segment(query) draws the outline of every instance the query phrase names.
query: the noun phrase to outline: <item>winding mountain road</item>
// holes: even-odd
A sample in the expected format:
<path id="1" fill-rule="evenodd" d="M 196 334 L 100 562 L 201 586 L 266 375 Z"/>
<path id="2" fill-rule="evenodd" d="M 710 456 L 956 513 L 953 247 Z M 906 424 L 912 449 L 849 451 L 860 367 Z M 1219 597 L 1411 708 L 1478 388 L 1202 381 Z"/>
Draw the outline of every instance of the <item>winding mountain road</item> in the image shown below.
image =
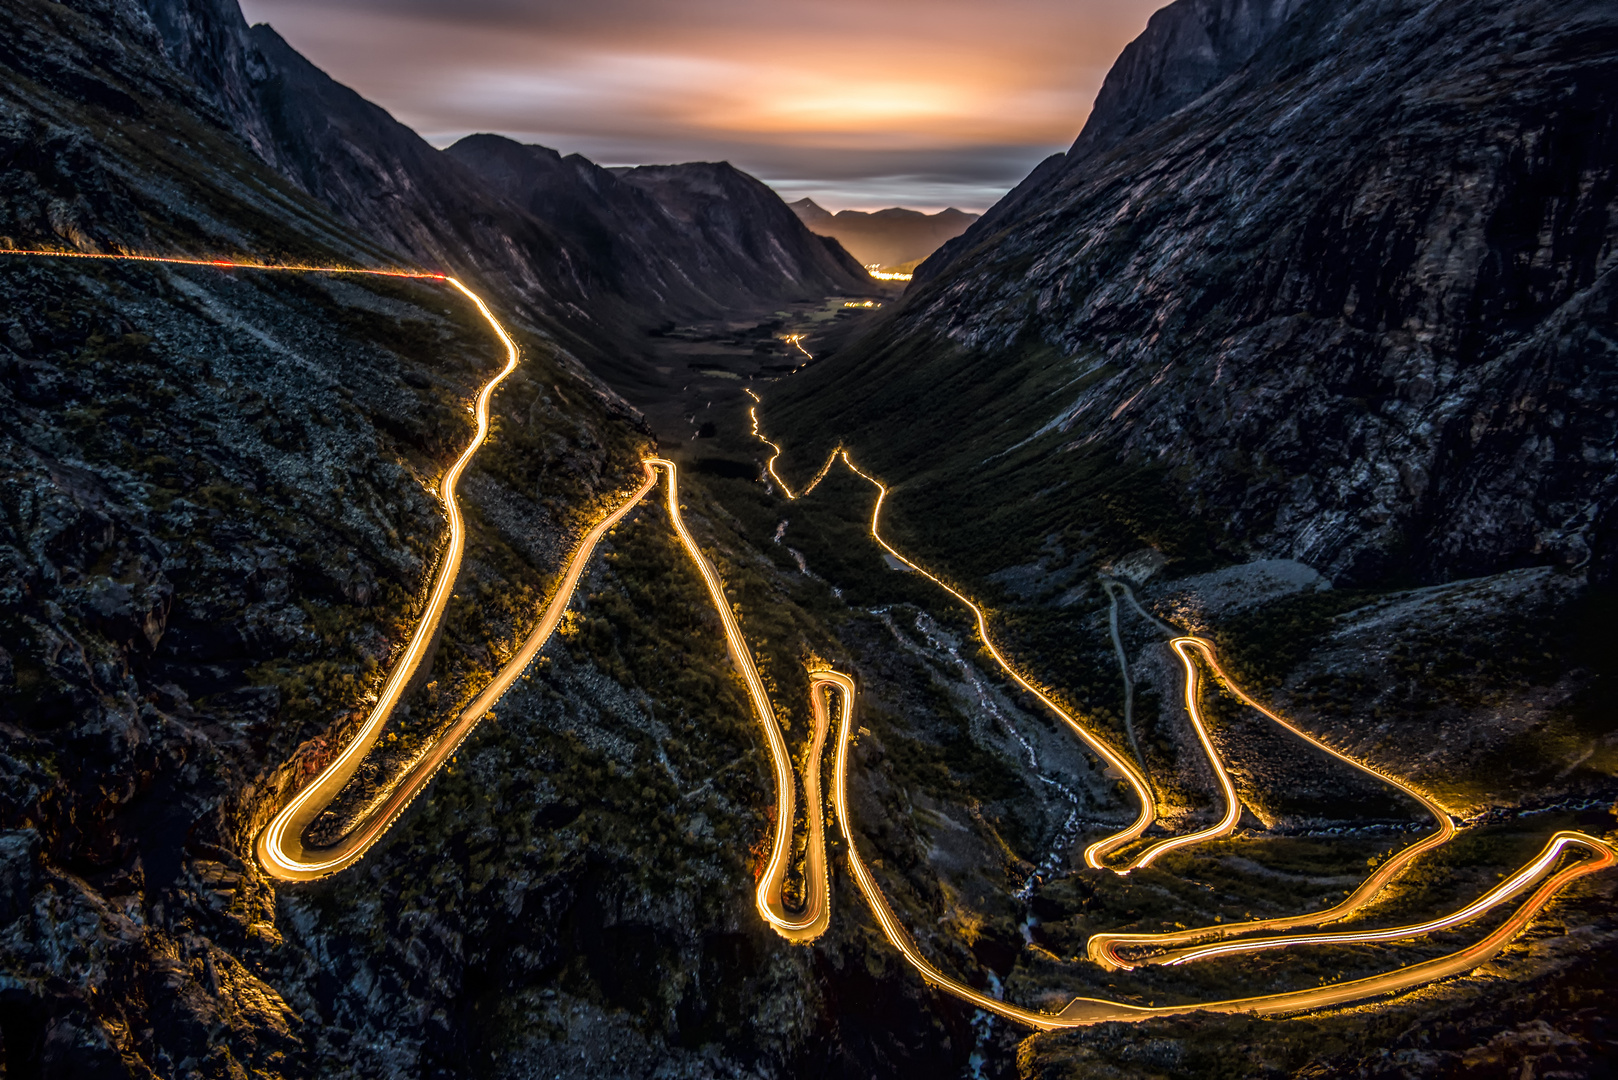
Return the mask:
<path id="1" fill-rule="evenodd" d="M 1448 930 L 1477 919 L 1537 884 L 1538 888 L 1496 928 L 1475 944 L 1450 954 L 1374 976 L 1297 991 L 1168 1006 L 1145 1007 L 1093 998 L 1075 998 L 1059 1013 L 1026 1009 L 990 996 L 942 972 L 927 959 L 893 911 L 861 857 L 846 794 L 848 749 L 857 688 L 849 676 L 823 671 L 811 671 L 815 710 L 826 709 L 821 694 L 837 694 L 843 702 L 834 791 L 836 811 L 846 842 L 851 873 L 890 942 L 929 984 L 1008 1020 L 1043 1031 L 1110 1021 L 1131 1021 L 1196 1012 L 1290 1014 L 1374 998 L 1472 970 L 1505 948 L 1559 892 L 1578 878 L 1618 865 L 1618 850 L 1601 838 L 1570 831 L 1557 832 L 1538 857 L 1469 905 L 1439 918 L 1397 927 L 1253 938 L 1197 948 L 1202 941 L 1336 922 L 1365 908 L 1414 860 L 1448 842 L 1457 832 L 1452 818 L 1435 799 L 1402 780 L 1339 751 L 1303 731 L 1243 692 L 1221 668 L 1211 641 L 1184 634 L 1168 642 L 1185 667 L 1185 706 L 1226 800 L 1226 813 L 1213 827 L 1148 845 L 1116 873 L 1148 865 L 1162 852 L 1230 834 L 1242 808 L 1232 780 L 1210 738 L 1201 711 L 1195 653 L 1234 696 L 1284 729 L 1351 767 L 1391 785 L 1421 804 L 1436 819 L 1438 830 L 1385 860 L 1344 902 L 1321 911 L 1283 918 L 1194 928 L 1165 934 L 1096 934 L 1088 942 L 1088 958 L 1109 969 L 1128 968 L 1143 963 L 1177 965 L 1214 957 L 1300 946 L 1385 943 Z M 985 611 L 962 592 L 902 554 L 880 535 L 880 517 L 890 489 L 854 464 L 845 448 L 837 447 L 806 490 L 796 495 L 773 468 L 781 448 L 761 434 L 755 406 L 752 414 L 755 436 L 776 451 L 766 468 L 790 501 L 808 493 L 837 460 L 877 489 L 869 535 L 894 559 L 938 585 L 972 611 L 981 642 L 1007 676 L 1039 700 L 1124 778 L 1143 806 L 1134 823 L 1086 848 L 1085 862 L 1101 870 L 1105 856 L 1139 838 L 1155 818 L 1155 803 L 1144 775 L 1125 764 L 1123 756 L 1009 663 L 990 636 Z M 1117 949 L 1158 949 L 1154 956 L 1124 960 Z M 1583 850 L 1590 857 L 1565 864 L 1564 855 Z M 1137 609 L 1140 605 L 1126 585 L 1117 583 Z"/>
<path id="2" fill-rule="evenodd" d="M 1240 798 L 1201 717 L 1197 657 L 1238 699 L 1301 739 L 1412 797 L 1434 816 L 1439 829 L 1387 860 L 1341 904 L 1317 913 L 1159 934 L 1098 934 L 1088 943 L 1089 960 L 1114 968 L 1144 963 L 1177 965 L 1237 953 L 1315 945 L 1389 942 L 1455 928 L 1533 890 L 1501 924 L 1479 941 L 1455 953 L 1374 976 L 1292 992 L 1156 1007 L 1076 997 L 1059 1014 L 1027 1009 L 988 996 L 943 972 L 929 961 L 900 921 L 861 856 L 848 796 L 848 772 L 858 685 L 850 675 L 820 665 L 809 671 L 815 728 L 802 777 L 808 826 L 802 910 L 792 910 L 782 896 L 791 865 L 797 782 L 786 742 L 717 570 L 688 531 L 679 506 L 677 466 L 664 458 L 645 459 L 643 481 L 623 502 L 593 525 L 570 554 L 556 588 L 523 645 L 456 720 L 338 842 L 321 848 L 305 843 L 305 830 L 348 783 L 385 726 L 438 629 L 460 567 L 466 533 L 456 495 L 457 483 L 487 435 L 489 404 L 495 390 L 520 362 L 516 345 L 482 299 L 456 279 L 434 273 L 49 251 L 2 251 L 4 255 L 104 259 L 261 271 L 373 275 L 441 282 L 469 299 L 506 350 L 506 363 L 481 389 L 475 403 L 476 434 L 439 483 L 450 533 L 427 598 L 425 611 L 366 719 L 331 763 L 289 798 L 255 842 L 265 872 L 282 880 L 305 880 L 333 874 L 363 858 L 537 655 L 557 626 L 600 542 L 666 475 L 668 510 L 677 537 L 705 582 L 732 658 L 769 745 L 776 782 L 776 820 L 771 855 L 754 896 L 761 917 L 785 939 L 810 942 L 830 925 L 831 891 L 822 825 L 821 756 L 833 725 L 831 700 L 839 703 L 832 800 L 848 851 L 850 873 L 888 939 L 929 984 L 1018 1024 L 1042 1030 L 1194 1012 L 1293 1013 L 1362 1000 L 1468 971 L 1500 951 L 1568 883 L 1616 864 L 1618 855 L 1605 840 L 1577 832 L 1557 832 L 1537 858 L 1469 905 L 1440 918 L 1395 927 L 1323 933 L 1243 937 L 1334 922 L 1365 908 L 1404 868 L 1456 835 L 1452 818 L 1431 796 L 1314 738 L 1243 692 L 1221 669 L 1211 642 L 1186 634 L 1168 642 L 1185 667 L 1185 706 L 1221 788 L 1226 813 L 1210 828 L 1150 843 L 1115 873 L 1146 866 L 1166 852 L 1230 833 L 1241 812 Z M 965 594 L 906 557 L 882 537 L 879 518 L 890 489 L 856 466 L 840 446 L 802 492 L 795 495 L 774 468 L 781 449 L 761 434 L 754 405 L 754 434 L 774 449 L 766 470 L 789 500 L 808 495 L 838 461 L 878 490 L 869 534 L 893 559 L 938 585 L 972 612 L 982 644 L 1008 677 L 1043 704 L 1124 782 L 1140 808 L 1130 825 L 1087 846 L 1083 858 L 1091 869 L 1106 869 L 1107 856 L 1141 838 L 1156 818 L 1156 803 L 1144 770 L 1011 664 L 991 638 L 986 612 Z M 1581 861 L 1564 860 L 1573 850 L 1588 853 Z"/>

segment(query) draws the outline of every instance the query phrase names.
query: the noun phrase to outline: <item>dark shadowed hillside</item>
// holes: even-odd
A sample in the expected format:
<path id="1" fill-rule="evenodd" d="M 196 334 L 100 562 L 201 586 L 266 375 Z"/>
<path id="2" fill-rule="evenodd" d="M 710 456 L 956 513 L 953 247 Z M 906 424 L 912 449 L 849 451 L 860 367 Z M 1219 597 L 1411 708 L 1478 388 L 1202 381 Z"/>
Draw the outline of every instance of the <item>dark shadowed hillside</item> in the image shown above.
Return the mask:
<path id="1" fill-rule="evenodd" d="M 792 954 L 752 915 L 749 850 L 763 827 L 769 775 L 702 589 L 655 508 L 621 527 L 622 571 L 600 563 L 576 602 L 585 614 L 355 874 L 298 888 L 270 881 L 253 855 L 252 839 L 281 802 L 347 739 L 409 635 L 446 532 L 435 484 L 472 435 L 471 400 L 505 358 L 499 342 L 460 295 L 432 282 L 1 255 L 0 272 L 0 1073 L 8 1077 L 169 1078 L 530 1075 L 594 1076 L 616 1059 L 672 1062 L 687 1075 L 825 1070 L 832 1058 L 934 1062 L 937 1020 L 909 981 L 856 959 L 826 992 L 807 952 Z M 342 215 L 342 182 L 362 210 L 407 216 L 415 194 L 385 199 L 391 175 L 339 167 L 385 147 L 391 128 L 329 132 L 338 161 L 299 180 L 266 163 L 218 92 L 189 73 L 228 73 L 242 54 L 203 34 L 183 71 L 139 5 L 15 0 L 0 9 L 0 246 L 373 266 L 409 259 Z M 444 727 L 532 623 L 578 533 L 623 494 L 654 444 L 610 391 L 543 330 L 605 352 L 559 298 L 531 291 L 513 328 L 523 361 L 492 401 L 493 434 L 460 485 L 469 547 L 431 664 L 353 788 L 361 802 Z M 442 234 L 384 233 L 393 242 L 454 244 L 508 224 L 557 245 L 526 210 L 489 222 L 472 212 Z M 821 995 L 842 992 L 884 1002 L 883 1027 L 836 1037 Z M 692 524 L 723 566 L 739 542 L 694 483 L 683 489 Z M 732 571 L 734 583 L 771 596 L 764 578 Z M 445 184 L 476 177 L 444 157 Z"/>
<path id="2" fill-rule="evenodd" d="M 1008 650 L 1044 685 L 1081 687 L 1096 663 L 1081 613 L 1096 603 L 1098 573 L 1144 582 L 1161 617 L 1217 639 L 1267 701 L 1331 743 L 1438 789 L 1477 821 L 1539 807 L 1607 806 L 1618 791 L 1618 734 L 1602 700 L 1618 677 L 1599 642 L 1618 562 L 1618 10 L 1608 3 L 1537 0 L 1329 0 L 1260 4 L 1181 1 L 1158 13 L 1112 71 L 1084 134 L 924 266 L 908 293 L 863 339 L 765 393 L 761 408 L 790 483 L 803 484 L 837 443 L 894 487 L 885 509 L 888 537 L 985 602 Z M 1410 999 L 1336 1020 L 1263 1025 L 1198 1022 L 1036 1037 L 1021 1050 L 1020 1076 L 1447 1075 L 1527 1066 L 1531 1026 L 1566 1032 L 1566 1059 L 1546 1050 L 1541 1067 L 1583 1072 L 1613 1005 L 1585 974 L 1492 992 L 1477 978 L 1436 990 L 1418 1038 Z M 1065 908 L 1071 950 L 1093 926 L 1093 894 L 1076 883 Z M 1370 1041 L 1326 1067 L 1308 1046 L 1352 1027 Z M 1487 1053 L 1472 1033 L 1498 1022 Z M 1587 820 L 1611 832 L 1604 810 Z M 1610 936 L 1591 956 L 1611 958 Z"/>
<path id="3" fill-rule="evenodd" d="M 485 135 L 438 153 L 219 0 L 0 1 L 0 265 L 0 1076 L 113 1080 L 579 1080 L 1599 1076 L 1612 1057 L 1618 873 L 1574 880 L 1480 968 L 1307 1015 L 1209 1015 L 1202 1006 L 1381 976 L 1473 943 L 1498 915 L 1407 938 L 1110 969 L 1085 951 L 1096 931 L 1157 932 L 1322 914 L 1436 823 L 1335 753 L 1428 790 L 1458 827 L 1342 926 L 1402 925 L 1456 910 L 1502 883 L 1559 829 L 1613 836 L 1618 769 L 1609 632 L 1614 557 L 1616 14 L 1594 0 L 1179 0 L 1123 56 L 1078 151 L 1046 163 L 905 297 L 850 298 L 860 269 L 757 181 L 721 163 L 616 170 Z M 436 281 L 21 255 L 37 248 L 378 267 L 441 264 L 486 291 L 520 352 L 459 488 L 467 542 L 436 642 L 351 781 L 307 836 L 318 844 L 383 800 L 532 631 L 580 537 L 628 497 L 650 452 L 678 460 L 684 543 L 660 488 L 605 532 L 551 639 L 360 863 L 320 881 L 272 879 L 254 848 L 264 824 L 360 727 L 418 621 L 450 530 L 437 487 L 474 432 L 478 395 L 507 353 L 464 296 Z M 852 676 L 859 700 L 819 767 L 835 799 L 782 812 L 772 745 L 799 768 L 818 741 L 810 670 Z M 1137 851 L 1229 818 L 1231 830 L 1123 874 L 1086 864 L 1086 846 L 1125 827 L 1143 807 L 1095 744 L 1135 760 L 1159 812 Z M 808 907 L 809 824 L 825 815 L 830 925 L 795 944 L 761 918 L 757 895 L 781 824 L 791 913 Z M 975 1005 L 1054 1013 L 1077 995 L 1178 1013 L 1040 1035 Z M 597 376 L 645 373 L 666 378 L 664 442 Z M 1193 631 L 1218 651 L 1227 677 L 1186 681 L 1169 638 Z M 983 620 L 870 537 L 878 506 L 885 537 L 984 603 Z M 1311 746 L 1223 691 L 1237 683 L 1322 742 Z M 839 467 L 803 486 L 838 442 L 893 491 Z M 745 651 L 780 723 L 762 721 L 734 662 Z M 888 935 L 891 918 L 935 972 L 923 978 Z M 1023 682 L 977 636 L 985 624 Z"/>
<path id="4" fill-rule="evenodd" d="M 1008 221 L 1062 175 L 1105 153 L 1125 138 L 1178 111 L 1242 67 L 1305 0 L 1184 0 L 1165 6 L 1153 14 L 1145 31 L 1127 46 L 1109 72 L 1077 139 L 1066 153 L 1050 156 L 984 215 L 966 235 L 942 246 L 936 257 L 917 269 L 917 281 L 934 275 L 954 257 L 996 231 L 1002 221 Z"/>
<path id="5" fill-rule="evenodd" d="M 632 169 L 604 169 L 575 154 L 564 157 L 545 147 L 523 145 L 495 135 L 474 135 L 460 140 L 443 153 L 478 177 L 488 189 L 558 231 L 612 296 L 627 301 L 640 312 L 640 320 L 709 318 L 720 312 L 768 311 L 784 302 L 871 290 L 873 282 L 845 252 L 802 228 L 779 197 L 762 183 L 726 164 L 697 163 Z"/>

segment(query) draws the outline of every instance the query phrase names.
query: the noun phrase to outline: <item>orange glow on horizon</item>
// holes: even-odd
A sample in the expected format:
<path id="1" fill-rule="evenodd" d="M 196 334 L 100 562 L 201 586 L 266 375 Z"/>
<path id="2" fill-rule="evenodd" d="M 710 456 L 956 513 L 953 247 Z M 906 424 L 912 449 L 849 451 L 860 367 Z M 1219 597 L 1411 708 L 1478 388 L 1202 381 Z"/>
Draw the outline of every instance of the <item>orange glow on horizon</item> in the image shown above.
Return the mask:
<path id="1" fill-rule="evenodd" d="M 399 6 L 324 4 L 308 0 L 244 0 L 247 18 L 267 21 L 318 65 L 441 146 L 471 132 L 493 131 L 616 164 L 724 159 L 766 179 L 823 181 L 834 191 L 840 178 L 913 175 L 944 176 L 974 188 L 1010 187 L 1042 152 L 1066 146 L 1078 135 L 1110 64 L 1165 0 L 1006 0 L 991 8 L 973 0 L 857 5 L 839 0 L 790 0 L 777 6 L 708 0 L 673 6 L 630 0 L 623 6 L 450 5 L 447 0 Z M 969 165 L 936 157 L 960 151 L 992 162 L 1013 156 L 1018 165 Z M 866 162 L 864 156 L 914 155 L 932 164 Z M 987 205 L 983 195 L 943 197 L 942 205 Z M 902 205 L 934 198 L 921 188 Z"/>

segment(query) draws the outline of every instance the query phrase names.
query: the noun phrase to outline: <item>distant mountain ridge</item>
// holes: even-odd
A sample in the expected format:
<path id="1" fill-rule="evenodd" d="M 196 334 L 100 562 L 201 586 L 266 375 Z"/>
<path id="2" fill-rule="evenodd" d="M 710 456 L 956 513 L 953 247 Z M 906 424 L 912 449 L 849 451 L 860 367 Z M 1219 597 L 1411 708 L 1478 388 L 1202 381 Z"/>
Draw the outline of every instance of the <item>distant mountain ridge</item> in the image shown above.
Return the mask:
<path id="1" fill-rule="evenodd" d="M 933 214 L 902 208 L 890 208 L 874 212 L 846 210 L 833 214 L 807 198 L 788 204 L 804 225 L 817 234 L 837 239 L 861 264 L 888 267 L 906 266 L 928 257 L 941 245 L 966 231 L 980 217 L 951 207 Z"/>

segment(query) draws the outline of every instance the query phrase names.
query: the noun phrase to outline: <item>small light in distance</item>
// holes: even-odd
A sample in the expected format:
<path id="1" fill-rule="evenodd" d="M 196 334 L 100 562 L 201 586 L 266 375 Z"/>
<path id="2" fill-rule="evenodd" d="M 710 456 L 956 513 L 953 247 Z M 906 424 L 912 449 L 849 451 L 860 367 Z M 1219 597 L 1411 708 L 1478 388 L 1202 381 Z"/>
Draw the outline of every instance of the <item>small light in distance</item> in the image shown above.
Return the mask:
<path id="1" fill-rule="evenodd" d="M 881 268 L 881 264 L 874 263 L 864 265 L 870 277 L 878 280 L 891 281 L 910 281 L 914 276 L 910 273 L 896 273 L 884 272 Z"/>

